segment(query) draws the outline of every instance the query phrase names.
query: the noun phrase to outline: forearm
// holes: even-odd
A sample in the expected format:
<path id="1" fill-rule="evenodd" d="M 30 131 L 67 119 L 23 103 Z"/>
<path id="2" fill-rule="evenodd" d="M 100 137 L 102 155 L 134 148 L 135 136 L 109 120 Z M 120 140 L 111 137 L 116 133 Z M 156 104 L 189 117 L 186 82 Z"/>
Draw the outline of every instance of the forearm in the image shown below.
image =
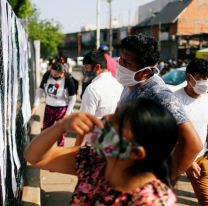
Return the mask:
<path id="1" fill-rule="evenodd" d="M 26 149 L 24 155 L 25 159 L 32 164 L 34 164 L 44 159 L 45 154 L 49 153 L 51 148 L 61 135 L 63 132 L 63 130 L 60 122 L 58 122 L 52 126 L 51 127 L 44 130 L 44 131 L 34 138 L 30 144 Z"/>
<path id="2" fill-rule="evenodd" d="M 198 136 L 193 128 L 190 123 L 185 123 L 181 126 L 179 126 L 180 130 L 180 135 L 179 139 L 178 144 L 177 144 L 172 156 L 172 176 L 174 179 L 187 170 L 191 165 L 194 161 L 197 155 L 201 150 L 202 148 L 202 144 Z"/>
<path id="3" fill-rule="evenodd" d="M 40 100 L 43 94 L 44 90 L 42 88 L 38 88 L 36 92 L 36 94 L 33 106 L 34 108 L 38 106 L 40 102 Z"/>
<path id="4" fill-rule="evenodd" d="M 62 133 L 69 131 L 77 134 L 78 135 L 84 135 L 88 132 L 91 131 L 95 124 L 101 128 L 103 128 L 103 123 L 91 115 L 84 113 L 73 113 L 72 115 L 67 115 L 52 126 L 44 130 L 41 134 L 34 138 L 30 144 L 25 151 L 24 155 L 25 159 L 29 162 L 34 166 L 42 169 L 69 174 L 76 174 L 75 166 L 76 162 L 75 158 L 78 151 L 78 147 L 63 148 L 55 146 L 53 146 L 58 139 Z"/>
<path id="5" fill-rule="evenodd" d="M 85 113 L 81 113 L 77 112 L 79 113 L 74 113 L 70 115 L 67 115 L 52 126 L 46 129 L 40 134 L 32 140 L 32 141 L 26 150 L 24 156 L 26 160 L 33 164 L 35 164 L 43 159 L 47 159 L 50 163 L 51 158 L 53 157 L 57 157 L 57 150 L 60 149 L 59 153 L 63 153 L 62 152 L 64 148 L 61 148 L 53 147 L 53 145 L 63 133 L 67 132 L 71 132 L 76 134 L 80 136 L 83 136 L 94 128 L 94 124 L 103 129 L 103 125 L 101 121 L 89 114 Z"/>
<path id="6" fill-rule="evenodd" d="M 175 179 L 188 169 L 191 165 L 195 159 L 198 153 L 198 151 L 192 151 L 188 149 L 185 148 L 188 146 L 184 147 L 184 144 L 180 143 L 178 143 L 172 156 L 172 168 L 171 170 L 172 178 Z"/>
<path id="7" fill-rule="evenodd" d="M 69 96 L 69 103 L 67 109 L 66 114 L 70 114 L 72 111 L 76 101 L 76 95 L 72 95 L 74 96 Z"/>

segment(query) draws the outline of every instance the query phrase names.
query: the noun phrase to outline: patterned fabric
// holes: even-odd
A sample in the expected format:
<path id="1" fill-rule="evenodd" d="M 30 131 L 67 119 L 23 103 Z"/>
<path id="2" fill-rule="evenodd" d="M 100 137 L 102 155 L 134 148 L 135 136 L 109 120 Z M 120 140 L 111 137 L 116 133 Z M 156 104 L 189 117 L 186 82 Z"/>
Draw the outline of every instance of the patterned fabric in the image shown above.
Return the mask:
<path id="1" fill-rule="evenodd" d="M 99 156 L 95 151 L 93 147 L 87 146 L 83 146 L 80 150 L 76 158 L 77 164 L 77 173 L 79 180 L 71 201 L 70 206 L 76 206 L 80 205 L 85 206 L 94 206 L 92 205 L 101 206 L 142 206 L 175 206 L 176 199 L 175 196 L 169 188 L 164 184 L 158 180 L 153 181 L 147 184 L 143 188 L 138 188 L 132 193 L 124 193 L 114 190 L 108 183 L 104 178 L 104 170 L 106 162 L 103 156 Z"/>
<path id="2" fill-rule="evenodd" d="M 54 107 L 47 105 L 46 104 L 44 117 L 43 124 L 43 129 L 45 129 L 51 126 L 57 121 L 64 117 L 65 114 L 67 110 L 67 106 L 61 107 Z M 58 144 L 58 146 L 64 146 L 64 136 L 62 133 L 62 135 L 59 139 Z"/>
<path id="3" fill-rule="evenodd" d="M 154 100 L 160 103 L 169 109 L 173 115 L 176 119 L 177 123 L 180 124 L 189 121 L 188 117 L 187 117 L 183 106 L 178 99 L 167 87 L 164 82 L 158 75 L 154 75 L 154 77 L 148 82 L 142 86 L 138 87 L 134 89 L 129 89 L 127 86 L 123 91 L 119 104 L 120 105 L 126 101 L 136 99 L 140 97 L 149 98 Z"/>

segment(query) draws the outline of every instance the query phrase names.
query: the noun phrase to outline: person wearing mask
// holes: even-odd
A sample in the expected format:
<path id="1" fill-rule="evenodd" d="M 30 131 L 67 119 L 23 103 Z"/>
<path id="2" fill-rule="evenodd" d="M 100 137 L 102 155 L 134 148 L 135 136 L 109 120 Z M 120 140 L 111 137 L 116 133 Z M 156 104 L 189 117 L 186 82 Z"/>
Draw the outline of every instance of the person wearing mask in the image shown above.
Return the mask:
<path id="1" fill-rule="evenodd" d="M 89 65 L 88 55 L 85 55 L 83 59 L 84 70 L 83 71 L 82 89 L 80 97 L 81 97 L 81 100 L 83 95 L 85 90 L 87 87 L 92 81 L 96 76 L 91 67 L 87 65 Z"/>
<path id="2" fill-rule="evenodd" d="M 176 119 L 179 126 L 179 139 L 175 149 L 174 149 L 172 157 L 172 180 L 175 181 L 178 176 L 189 168 L 192 163 L 202 148 L 202 144 L 196 132 L 186 114 L 182 104 L 180 103 L 178 99 L 168 88 L 165 84 L 163 80 L 158 75 L 157 63 L 159 59 L 159 55 L 158 46 L 156 39 L 148 36 L 144 34 L 140 34 L 136 35 L 132 35 L 128 36 L 121 41 L 121 53 L 116 75 L 117 80 L 124 86 L 124 90 L 122 94 L 118 106 L 122 105 L 123 103 L 133 99 L 137 99 L 141 97 L 149 98 L 161 103 L 170 110 Z"/>
<path id="3" fill-rule="evenodd" d="M 70 203 L 71 206 L 86 205 L 111 205 L 142 206 L 146 205 L 157 206 L 176 206 L 176 198 L 170 187 L 170 171 L 169 162 L 171 153 L 177 143 L 178 137 L 178 127 L 175 119 L 171 113 L 160 104 L 152 100 L 142 98 L 135 101 L 131 101 L 123 105 L 116 110 L 115 114 L 105 117 L 102 121 L 87 113 L 74 113 L 62 119 L 33 139 L 29 146 L 26 149 L 24 155 L 25 159 L 30 162 L 32 166 L 51 171 L 74 175 L 77 175 L 78 181 Z M 87 135 L 87 144 L 81 147 L 61 148 L 53 146 L 59 135 L 66 132 L 73 132 L 81 136 Z"/>
<path id="4" fill-rule="evenodd" d="M 191 183 L 195 193 L 198 200 L 199 206 L 208 206 L 208 154 L 207 143 L 206 138 L 207 140 L 208 118 L 208 93 L 207 95 L 208 89 L 208 62 L 203 59 L 194 59 L 187 65 L 186 70 L 186 77 L 187 85 L 183 88 L 182 88 L 175 92 L 176 96 L 180 99 L 185 108 L 186 113 L 193 125 L 199 136 L 204 147 L 197 156 L 190 168 L 186 172 L 189 179 Z"/>
<path id="5" fill-rule="evenodd" d="M 87 87 L 83 95 L 81 104 L 80 109 L 80 111 L 85 112 L 87 112 L 93 115 L 100 119 L 105 115 L 114 113 L 121 95 L 123 88 L 123 87 L 112 75 L 107 69 L 106 67 L 107 63 L 103 53 L 99 51 L 89 51 L 91 52 L 87 53 L 83 60 L 86 70 L 94 73 L 95 77 L 92 81 Z"/>
<path id="6" fill-rule="evenodd" d="M 44 116 L 43 123 L 43 130 L 49 127 L 55 123 L 55 122 L 64 117 L 64 115 L 69 114 L 71 113 L 76 101 L 76 91 L 74 82 L 70 74 L 65 71 L 64 69 L 64 65 L 60 63 L 56 62 L 55 62 L 50 65 L 50 70 L 45 73 L 42 79 L 40 86 L 37 91 L 36 94 L 34 104 L 32 110 L 32 115 L 34 115 L 40 102 L 40 100 L 44 93 L 45 93 L 45 99 L 46 103 Z M 61 135 L 58 140 L 58 143 L 57 141 L 58 146 L 64 146 L 64 135 Z"/>

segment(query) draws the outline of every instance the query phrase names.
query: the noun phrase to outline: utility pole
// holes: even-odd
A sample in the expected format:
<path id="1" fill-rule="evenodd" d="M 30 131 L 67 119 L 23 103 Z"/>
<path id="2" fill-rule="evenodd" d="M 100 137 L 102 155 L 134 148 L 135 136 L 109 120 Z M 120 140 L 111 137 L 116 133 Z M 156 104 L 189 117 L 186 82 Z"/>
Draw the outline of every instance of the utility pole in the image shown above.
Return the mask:
<path id="1" fill-rule="evenodd" d="M 98 49 L 100 46 L 100 0 L 97 0 L 97 10 L 96 17 L 97 23 L 96 21 L 97 26 L 96 33 L 96 48 Z"/>
<path id="2" fill-rule="evenodd" d="M 109 4 L 109 53 L 111 57 L 112 55 L 112 49 L 113 51 L 112 44 L 112 3 L 111 5 L 112 1 L 113 0 L 107 0 L 107 1 Z"/>
<path id="3" fill-rule="evenodd" d="M 160 53 L 161 50 L 161 22 L 159 22 L 158 29 L 158 49 Z"/>
<path id="4" fill-rule="evenodd" d="M 77 56 L 80 56 L 81 52 L 81 34 L 80 31 L 77 35 L 77 44 L 78 42 L 77 49 Z"/>

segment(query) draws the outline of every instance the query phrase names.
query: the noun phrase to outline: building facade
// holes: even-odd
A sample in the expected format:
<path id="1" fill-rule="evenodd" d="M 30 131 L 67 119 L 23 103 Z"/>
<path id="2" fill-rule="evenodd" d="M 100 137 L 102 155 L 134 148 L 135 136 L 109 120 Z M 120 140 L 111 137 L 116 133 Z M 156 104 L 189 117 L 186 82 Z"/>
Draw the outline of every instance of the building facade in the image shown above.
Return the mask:
<path id="1" fill-rule="evenodd" d="M 139 8 L 139 21 L 138 25 L 130 27 L 112 28 L 113 47 L 112 56 L 119 56 L 120 51 L 119 50 L 121 39 L 130 34 L 144 33 L 153 36 L 158 39 L 161 58 L 166 60 L 171 59 L 190 59 L 194 57 L 196 51 L 202 48 L 208 47 L 208 0 L 156 0 L 140 7 Z M 84 56 L 89 51 L 96 48 L 96 30 L 91 30 L 68 34 L 65 35 L 65 42 L 63 46 L 58 49 L 67 57 L 73 58 L 79 56 Z M 109 45 L 109 29 L 100 29 L 100 43 Z"/>

